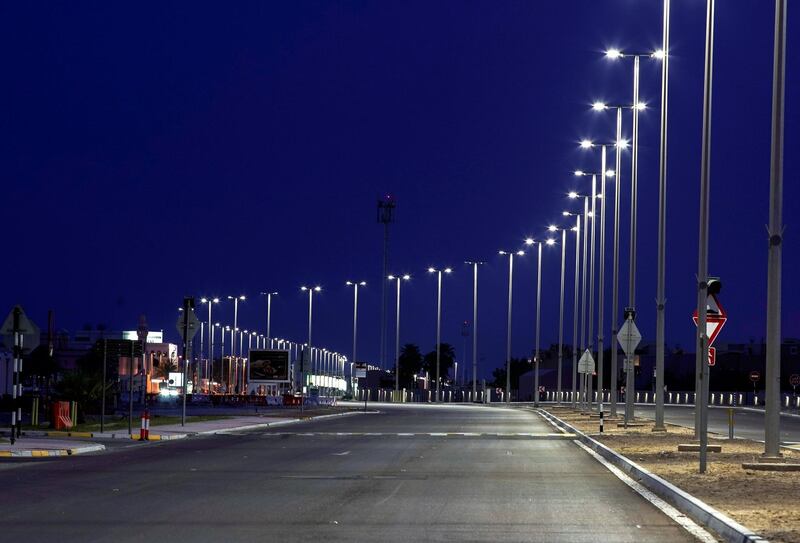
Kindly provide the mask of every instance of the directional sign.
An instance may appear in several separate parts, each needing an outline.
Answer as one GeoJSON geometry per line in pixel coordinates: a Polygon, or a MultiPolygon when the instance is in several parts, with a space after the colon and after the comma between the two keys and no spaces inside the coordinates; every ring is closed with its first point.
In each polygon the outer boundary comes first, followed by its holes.
{"type": "Polygon", "coordinates": [[[629,357],[634,354],[636,348],[640,343],[642,338],[641,334],[632,319],[627,319],[618,333],[618,341],[626,355],[629,357]]]}
{"type": "MultiPolygon", "coordinates": [[[[727,321],[727,314],[723,307],[719,304],[719,300],[714,293],[707,298],[706,334],[708,338],[708,343],[709,347],[712,345],[727,321]]],[[[697,327],[699,318],[696,308],[693,313],[693,321],[697,327]]]]}
{"type": "Polygon", "coordinates": [[[796,387],[796,386],[800,386],[800,374],[792,374],[790,377],[789,381],[791,386],[796,387]]]}
{"type": "MultiPolygon", "coordinates": [[[[200,326],[200,322],[195,314],[193,310],[189,309],[187,314],[188,320],[187,325],[188,337],[184,339],[190,342],[199,330],[200,326]]],[[[176,328],[183,339],[184,335],[184,315],[182,312],[176,323],[176,328]]]]}
{"type": "Polygon", "coordinates": [[[39,342],[40,330],[33,322],[29,320],[21,306],[17,305],[12,309],[0,328],[0,333],[4,338],[4,344],[10,348],[14,345],[14,314],[16,309],[19,309],[19,330],[23,335],[23,345],[27,346],[25,350],[32,349],[38,346],[39,342]]]}
{"type": "Polygon", "coordinates": [[[584,352],[579,361],[578,366],[578,372],[583,373],[594,373],[595,369],[595,362],[591,353],[587,348],[584,352]]]}
{"type": "Polygon", "coordinates": [[[759,381],[760,379],[760,372],[756,371],[751,371],[749,375],[750,380],[755,383],[759,381]]]}

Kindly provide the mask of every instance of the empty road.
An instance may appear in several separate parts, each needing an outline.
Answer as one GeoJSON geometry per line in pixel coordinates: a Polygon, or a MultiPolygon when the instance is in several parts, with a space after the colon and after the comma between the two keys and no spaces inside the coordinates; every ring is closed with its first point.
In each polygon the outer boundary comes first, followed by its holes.
{"type": "Polygon", "coordinates": [[[302,423],[270,430],[122,447],[91,456],[35,461],[3,466],[0,505],[3,540],[32,542],[157,541],[181,542],[216,541],[562,541],[668,542],[693,541],[693,537],[569,440],[551,435],[555,430],[532,411],[497,407],[408,405],[379,407],[380,412],[302,423]]]}

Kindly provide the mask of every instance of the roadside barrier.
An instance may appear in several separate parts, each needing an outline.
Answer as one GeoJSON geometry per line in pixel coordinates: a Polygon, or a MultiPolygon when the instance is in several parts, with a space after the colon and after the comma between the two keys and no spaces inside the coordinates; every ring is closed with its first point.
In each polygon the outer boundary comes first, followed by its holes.
{"type": "Polygon", "coordinates": [[[149,410],[145,409],[142,414],[141,417],[140,435],[139,440],[142,441],[147,441],[149,438],[149,433],[150,419],[149,410]]]}

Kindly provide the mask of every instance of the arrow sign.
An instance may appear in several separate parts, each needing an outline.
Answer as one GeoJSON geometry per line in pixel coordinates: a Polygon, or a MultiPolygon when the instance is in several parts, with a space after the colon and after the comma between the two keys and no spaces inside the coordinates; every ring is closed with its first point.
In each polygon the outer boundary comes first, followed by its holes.
{"type": "Polygon", "coordinates": [[[627,319],[618,333],[618,342],[628,358],[633,355],[637,346],[641,343],[642,336],[640,332],[632,319],[627,319]]]}
{"type": "Polygon", "coordinates": [[[594,373],[595,369],[595,362],[591,353],[587,348],[584,352],[579,361],[578,366],[578,373],[594,373]]]}
{"type": "Polygon", "coordinates": [[[188,309],[188,313],[186,314],[187,320],[187,332],[188,337],[184,338],[184,316],[182,313],[177,320],[176,327],[179,333],[187,342],[191,341],[199,330],[200,326],[200,322],[192,309],[188,309]]]}

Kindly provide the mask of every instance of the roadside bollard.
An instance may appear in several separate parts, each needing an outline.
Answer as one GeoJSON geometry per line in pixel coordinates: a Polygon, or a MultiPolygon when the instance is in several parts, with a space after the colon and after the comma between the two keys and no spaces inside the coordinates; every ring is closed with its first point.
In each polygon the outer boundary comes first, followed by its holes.
{"type": "Polygon", "coordinates": [[[734,438],[734,410],[732,407],[728,409],[729,435],[729,440],[733,440],[734,438]]]}
{"type": "Polygon", "coordinates": [[[140,433],[139,441],[147,441],[149,438],[149,412],[146,408],[141,416],[141,420],[140,433]]]}
{"type": "Polygon", "coordinates": [[[602,404],[600,405],[599,416],[599,429],[600,433],[604,433],[604,412],[602,404]]]}

